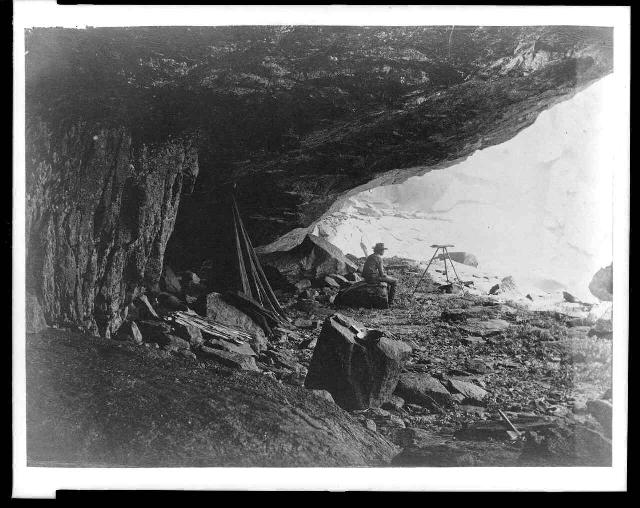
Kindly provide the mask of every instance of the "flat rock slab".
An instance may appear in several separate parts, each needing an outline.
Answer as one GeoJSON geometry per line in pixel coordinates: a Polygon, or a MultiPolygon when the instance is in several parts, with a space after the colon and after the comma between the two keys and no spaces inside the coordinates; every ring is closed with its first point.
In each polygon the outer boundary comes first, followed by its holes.
{"type": "Polygon", "coordinates": [[[451,394],[441,382],[435,378],[425,373],[403,373],[400,378],[395,393],[407,402],[419,405],[423,407],[436,409],[440,406],[443,407],[453,407],[454,400],[451,394]]]}
{"type": "Polygon", "coordinates": [[[473,336],[488,337],[500,334],[510,326],[510,322],[500,319],[496,319],[482,320],[473,318],[475,319],[468,319],[463,329],[473,336]]]}
{"type": "Polygon", "coordinates": [[[223,350],[229,352],[247,356],[257,356],[257,353],[246,343],[237,344],[233,343],[220,339],[214,338],[210,338],[205,341],[205,346],[215,349],[223,350]]]}
{"type": "MultiPolygon", "coordinates": [[[[512,430],[507,423],[501,420],[489,421],[478,422],[462,428],[454,433],[455,439],[466,440],[483,440],[494,439],[499,440],[506,439],[510,439],[506,432],[512,430]]],[[[557,426],[557,422],[541,417],[536,417],[530,418],[518,417],[509,419],[520,432],[528,431],[543,432],[557,426]]]]}
{"type": "Polygon", "coordinates": [[[472,403],[482,404],[489,393],[482,388],[472,383],[452,378],[447,380],[447,386],[451,392],[460,394],[464,396],[464,401],[472,403]]]}
{"type": "Polygon", "coordinates": [[[278,351],[271,349],[264,352],[261,358],[268,360],[268,362],[273,364],[279,367],[293,371],[299,371],[302,369],[302,365],[297,362],[291,355],[284,351],[278,351]]]}
{"type": "Polygon", "coordinates": [[[496,313],[491,307],[480,305],[474,306],[462,309],[448,309],[443,311],[441,315],[441,319],[447,321],[465,321],[469,319],[479,319],[495,317],[496,313]]]}
{"type": "Polygon", "coordinates": [[[260,370],[255,363],[255,359],[251,356],[236,353],[203,346],[197,352],[206,358],[233,369],[259,372],[260,370]]]}
{"type": "Polygon", "coordinates": [[[264,332],[261,326],[249,316],[238,308],[223,300],[222,296],[218,293],[209,293],[206,298],[206,313],[208,318],[221,324],[239,328],[251,335],[261,342],[266,340],[264,332]]]}

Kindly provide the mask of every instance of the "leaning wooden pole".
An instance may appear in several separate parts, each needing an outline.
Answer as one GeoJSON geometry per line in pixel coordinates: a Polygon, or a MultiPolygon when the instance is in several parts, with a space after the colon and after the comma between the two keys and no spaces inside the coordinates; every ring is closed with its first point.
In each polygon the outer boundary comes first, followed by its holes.
{"type": "Polygon", "coordinates": [[[253,269],[256,271],[258,278],[266,297],[270,305],[278,317],[284,320],[286,319],[286,313],[279,303],[263,271],[248,234],[241,219],[239,211],[235,197],[232,196],[234,209],[237,216],[241,234],[247,246],[248,256],[253,269]]]}
{"type": "MultiPolygon", "coordinates": [[[[251,278],[246,277],[247,281],[246,286],[243,284],[244,293],[257,301],[262,305],[263,303],[261,295],[260,286],[255,276],[255,270],[251,256],[247,249],[246,240],[243,233],[242,221],[234,197],[233,200],[233,209],[235,233],[237,240],[238,238],[239,251],[244,265],[245,250],[247,250],[246,255],[250,270],[251,270],[251,278]],[[252,285],[255,290],[255,294],[251,289],[252,285]],[[242,242],[240,242],[240,237],[242,238],[242,242]],[[242,248],[244,243],[244,249],[242,248]]],[[[246,267],[244,270],[246,275],[246,267]]]]}
{"type": "MultiPolygon", "coordinates": [[[[237,258],[243,292],[250,295],[251,291],[247,275],[241,247],[240,240],[238,233],[239,230],[238,225],[238,221],[234,208],[233,214],[234,228],[234,232],[237,258]]],[[[235,205],[235,198],[234,203],[235,205]]]]}

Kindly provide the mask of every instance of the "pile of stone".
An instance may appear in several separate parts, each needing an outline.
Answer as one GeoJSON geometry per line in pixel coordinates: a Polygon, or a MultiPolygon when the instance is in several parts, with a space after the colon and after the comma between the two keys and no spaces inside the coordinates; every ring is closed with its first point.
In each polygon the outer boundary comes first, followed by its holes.
{"type": "Polygon", "coordinates": [[[266,339],[257,325],[244,322],[244,326],[237,325],[242,319],[243,314],[228,304],[228,314],[220,320],[209,317],[219,308],[212,306],[208,317],[204,318],[190,310],[175,310],[166,308],[166,303],[153,305],[144,294],[131,304],[127,319],[118,332],[117,339],[122,340],[130,340],[138,344],[159,349],[193,359],[200,357],[206,358],[231,368],[258,371],[254,358],[266,345],[266,339]]]}
{"type": "MultiPolygon", "coordinates": [[[[192,272],[184,272],[178,275],[167,265],[158,286],[154,290],[135,299],[126,309],[125,321],[116,338],[120,340],[129,340],[144,347],[160,349],[179,356],[206,363],[211,362],[236,370],[260,372],[277,380],[300,386],[304,383],[307,371],[283,344],[298,343],[301,350],[316,345],[305,342],[295,329],[317,329],[321,321],[298,319],[292,324],[276,322],[265,309],[241,294],[226,293],[222,294],[208,290],[205,282],[192,272]]],[[[330,280],[345,282],[335,274],[330,280]]],[[[321,283],[314,281],[314,286],[322,291],[321,283]]]]}
{"type": "Polygon", "coordinates": [[[322,312],[320,304],[331,304],[336,303],[337,296],[344,290],[360,283],[362,279],[359,274],[354,272],[343,276],[336,273],[327,274],[315,279],[302,279],[295,284],[295,288],[297,296],[298,302],[297,308],[303,311],[313,313],[322,312]]]}
{"type": "Polygon", "coordinates": [[[259,254],[261,264],[276,271],[280,277],[286,280],[292,285],[297,286],[302,280],[316,281],[332,285],[334,280],[339,286],[339,282],[335,280],[334,276],[346,276],[355,272],[358,268],[349,258],[344,255],[340,249],[323,238],[312,234],[290,236],[286,236],[268,246],[259,247],[255,250],[259,254]],[[331,280],[322,282],[325,276],[330,276],[331,280]]]}
{"type": "Polygon", "coordinates": [[[266,349],[268,344],[264,324],[260,324],[235,306],[229,303],[219,294],[208,290],[206,283],[193,272],[188,271],[177,274],[169,266],[165,266],[159,284],[146,294],[139,295],[124,311],[124,322],[115,338],[122,340],[129,340],[145,347],[161,349],[191,359],[199,358],[213,361],[233,369],[258,371],[255,358],[266,349]],[[200,314],[193,311],[192,307],[198,308],[200,314]]]}
{"type": "Polygon", "coordinates": [[[442,413],[458,404],[473,406],[485,406],[488,394],[486,390],[473,382],[475,378],[463,376],[454,376],[437,378],[422,372],[407,372],[402,374],[395,392],[397,396],[401,397],[406,403],[415,405],[437,413],[442,413]]]}
{"type": "Polygon", "coordinates": [[[173,295],[189,305],[194,304],[197,300],[206,296],[208,292],[206,280],[201,279],[197,274],[191,271],[186,271],[176,274],[169,265],[165,265],[162,275],[159,282],[159,292],[166,293],[173,295]]]}
{"type": "MultiPolygon", "coordinates": [[[[305,312],[314,313],[322,312],[319,304],[335,304],[339,306],[357,308],[388,308],[388,289],[386,283],[378,283],[372,284],[364,282],[360,274],[360,260],[349,255],[345,256],[342,251],[322,237],[295,231],[291,235],[286,235],[273,244],[256,249],[267,273],[271,275],[273,284],[282,286],[282,281],[286,281],[286,288],[295,291],[299,301],[297,308],[305,312]]],[[[395,259],[395,263],[405,263],[400,266],[408,269],[414,269],[415,265],[402,260],[395,259]]]]}
{"type": "Polygon", "coordinates": [[[286,280],[288,284],[297,294],[299,302],[298,309],[308,312],[318,312],[320,307],[317,303],[326,303],[349,307],[388,308],[388,289],[385,283],[377,284],[369,284],[363,281],[359,273],[358,260],[343,254],[341,250],[324,239],[311,234],[298,235],[285,236],[273,244],[255,250],[261,254],[261,262],[271,270],[272,277],[277,278],[274,282],[286,280]]]}

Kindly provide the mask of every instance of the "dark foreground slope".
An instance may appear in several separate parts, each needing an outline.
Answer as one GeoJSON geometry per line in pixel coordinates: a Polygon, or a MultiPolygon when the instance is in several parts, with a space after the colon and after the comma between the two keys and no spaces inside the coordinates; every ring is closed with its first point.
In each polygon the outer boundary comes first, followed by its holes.
{"type": "Polygon", "coordinates": [[[368,430],[335,405],[303,389],[280,384],[261,374],[237,373],[193,360],[173,357],[163,352],[52,329],[42,334],[27,336],[27,440],[29,465],[72,466],[354,466],[386,464],[398,450],[379,435],[368,430]]]}

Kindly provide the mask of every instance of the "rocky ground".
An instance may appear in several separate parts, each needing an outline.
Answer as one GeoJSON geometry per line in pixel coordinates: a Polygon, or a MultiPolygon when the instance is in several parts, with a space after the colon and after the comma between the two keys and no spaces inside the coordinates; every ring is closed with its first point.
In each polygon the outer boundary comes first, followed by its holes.
{"type": "MultiPolygon", "coordinates": [[[[413,263],[401,259],[399,264],[390,262],[388,271],[400,281],[396,304],[388,309],[340,309],[341,313],[352,317],[369,327],[385,330],[390,336],[408,343],[414,350],[405,369],[406,373],[426,373],[450,387],[454,381],[472,384],[471,394],[440,414],[415,404],[386,404],[384,410],[370,410],[367,414],[377,425],[377,430],[400,445],[407,445],[407,440],[442,443],[453,451],[446,465],[463,465],[465,460],[482,465],[507,465],[540,461],[551,464],[598,463],[602,458],[571,455],[580,445],[572,443],[573,451],[563,456],[539,449],[529,458],[521,457],[525,442],[529,445],[550,429],[558,430],[577,425],[603,432],[601,425],[593,416],[593,400],[611,399],[611,341],[606,322],[600,321],[596,326],[585,317],[575,317],[555,311],[532,311],[523,305],[501,297],[475,295],[469,290],[456,294],[440,293],[431,279],[423,282],[415,296],[410,295],[422,271],[413,263]],[[521,430],[534,429],[534,435],[524,439],[511,439],[507,434],[508,427],[500,423],[499,409],[521,430]]],[[[291,302],[291,312],[312,320],[332,311],[323,306],[310,311],[299,309],[305,305],[291,302]]],[[[295,355],[301,364],[308,365],[312,350],[303,349],[295,355]]],[[[318,329],[299,332],[308,339],[318,337],[318,329]]]]}
{"type": "Polygon", "coordinates": [[[222,359],[218,343],[185,351],[178,337],[163,345],[145,339],[143,347],[117,341],[90,339],[60,331],[47,331],[44,336],[33,335],[28,350],[30,409],[30,457],[37,462],[86,462],[165,465],[194,463],[200,465],[417,465],[450,466],[565,465],[609,465],[611,458],[611,322],[574,316],[552,311],[533,311],[503,295],[483,296],[468,290],[447,293],[429,277],[412,297],[411,293],[422,271],[413,262],[395,259],[388,262],[388,271],[401,280],[395,305],[388,309],[340,309],[332,303],[337,287],[306,288],[278,294],[294,324],[290,329],[278,328],[273,339],[247,362],[235,362],[231,347],[222,359]],[[325,317],[338,312],[413,348],[402,371],[395,395],[380,408],[350,411],[339,408],[327,391],[304,389],[304,382],[325,317]],[[148,450],[138,456],[134,445],[125,453],[121,446],[128,441],[148,450]],[[69,447],[78,434],[84,435],[85,448],[69,447]],[[438,404],[426,403],[417,392],[437,398],[438,404]],[[194,436],[192,422],[201,428],[194,436]],[[83,381],[86,377],[94,380],[88,387],[83,381]],[[55,434],[60,440],[41,439],[55,434]]]}

